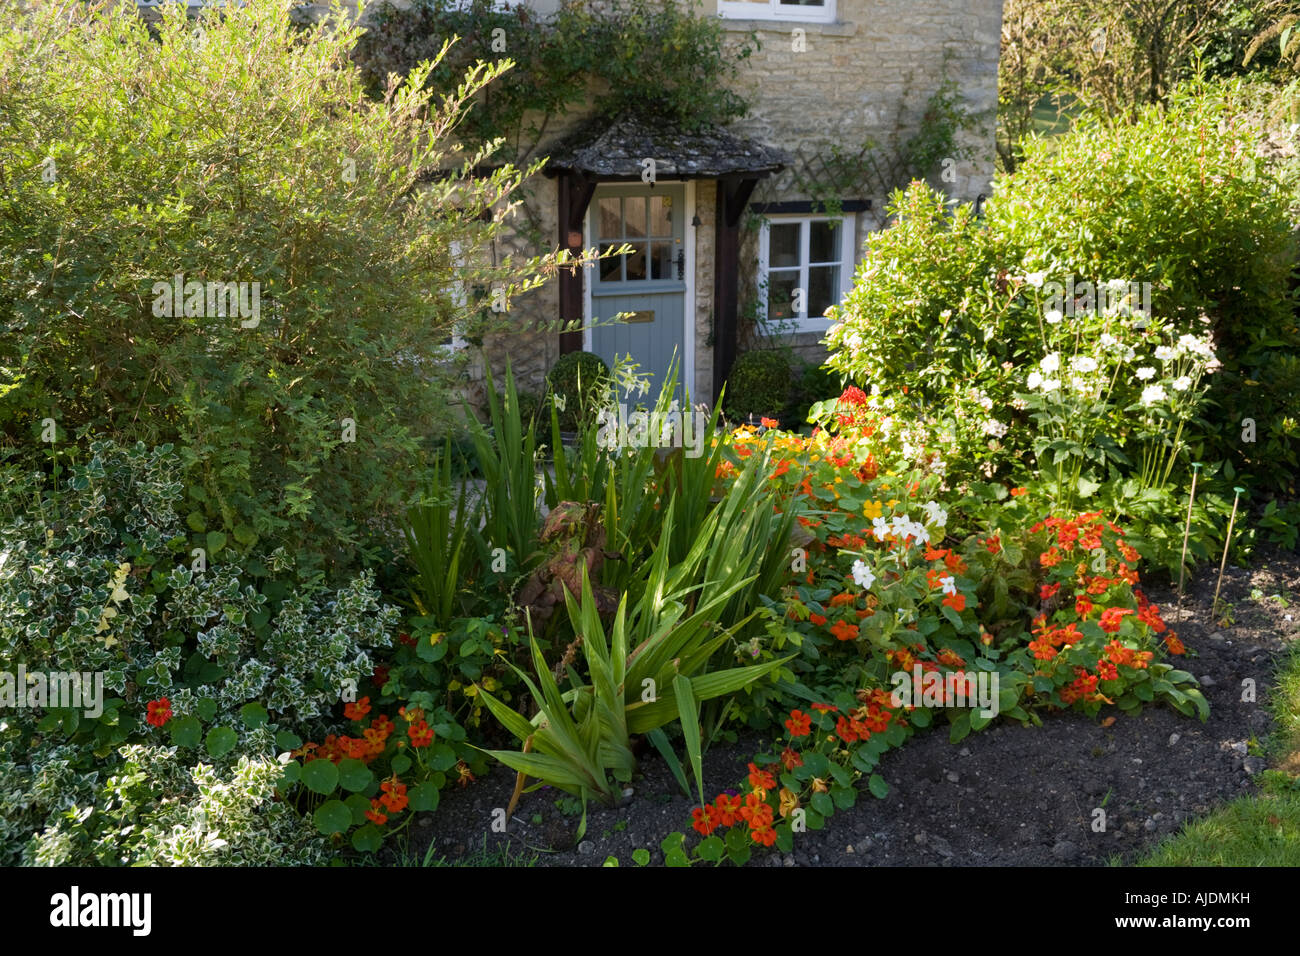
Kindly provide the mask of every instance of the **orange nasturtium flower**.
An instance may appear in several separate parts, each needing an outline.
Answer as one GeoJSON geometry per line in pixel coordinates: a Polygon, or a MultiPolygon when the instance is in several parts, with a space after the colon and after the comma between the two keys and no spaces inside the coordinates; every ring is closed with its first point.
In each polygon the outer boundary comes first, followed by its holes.
{"type": "Polygon", "coordinates": [[[780,815],[783,819],[788,817],[791,812],[799,807],[799,799],[797,795],[787,788],[782,787],[779,793],[779,811],[780,815]]]}
{"type": "Polygon", "coordinates": [[[790,712],[790,717],[785,721],[785,725],[792,738],[797,738],[808,736],[811,731],[811,717],[796,708],[790,712]]]}
{"type": "Polygon", "coordinates": [[[757,766],[753,761],[748,764],[749,774],[748,779],[751,787],[757,790],[768,790],[773,789],[776,785],[776,777],[770,772],[757,766]]]}
{"type": "Polygon", "coordinates": [[[855,640],[859,635],[859,627],[849,622],[841,620],[836,622],[831,628],[831,633],[835,636],[837,640],[844,641],[855,640]]]}
{"type": "Polygon", "coordinates": [[[370,699],[366,696],[355,702],[346,703],[344,709],[344,714],[347,719],[355,721],[361,720],[371,710],[370,699]]]}

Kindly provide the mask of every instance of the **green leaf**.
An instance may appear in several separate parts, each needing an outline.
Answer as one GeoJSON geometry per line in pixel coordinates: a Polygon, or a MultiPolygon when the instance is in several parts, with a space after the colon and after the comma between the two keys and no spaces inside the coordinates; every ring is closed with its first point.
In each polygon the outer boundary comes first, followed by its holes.
{"type": "Polygon", "coordinates": [[[303,740],[296,734],[287,730],[283,730],[276,733],[275,740],[277,748],[281,751],[290,751],[300,749],[303,745],[303,740]]]}
{"type": "Polygon", "coordinates": [[[239,712],[246,726],[253,729],[263,726],[269,721],[269,714],[263,705],[258,702],[250,702],[242,707],[239,712]]]}
{"type": "Polygon", "coordinates": [[[632,856],[633,861],[639,866],[645,866],[649,864],[650,860],[650,855],[649,851],[643,848],[639,848],[633,851],[632,856]]]}
{"type": "Polygon", "coordinates": [[[810,801],[810,806],[824,817],[832,815],[835,809],[833,801],[828,793],[816,792],[812,794],[810,801]]]}
{"type": "Polygon", "coordinates": [[[202,736],[202,728],[197,718],[193,716],[188,716],[170,721],[168,727],[172,742],[175,746],[188,748],[198,746],[202,736]]]}
{"type": "Polygon", "coordinates": [[[327,759],[320,758],[304,763],[300,776],[303,783],[308,789],[316,793],[324,795],[332,793],[337,787],[339,780],[339,771],[335,764],[327,759]]]}
{"type": "Polygon", "coordinates": [[[873,795],[879,799],[885,799],[889,792],[889,786],[886,780],[880,774],[872,774],[869,779],[868,784],[868,789],[873,795]]]}
{"type": "Polygon", "coordinates": [[[375,852],[382,846],[383,840],[382,832],[373,824],[368,823],[353,832],[351,836],[351,841],[354,848],[361,852],[375,852]]]}
{"type": "Polygon", "coordinates": [[[456,765],[458,759],[454,749],[449,745],[440,743],[435,745],[430,751],[429,764],[434,770],[445,771],[456,765]]]}
{"type": "Polygon", "coordinates": [[[391,768],[394,774],[399,775],[403,774],[411,767],[411,760],[406,754],[398,754],[391,762],[391,768]]]}
{"type": "Polygon", "coordinates": [[[408,793],[409,805],[412,811],[432,811],[437,809],[440,801],[440,793],[436,786],[426,782],[413,787],[408,793]]]}
{"type": "Polygon", "coordinates": [[[698,708],[694,698],[690,679],[679,673],[673,680],[673,686],[683,733],[684,743],[695,777],[702,806],[706,802],[702,772],[702,750],[701,733],[698,721],[698,708]]]}
{"type": "Polygon", "coordinates": [[[339,786],[348,791],[357,792],[364,790],[374,778],[372,771],[361,761],[353,758],[343,758],[337,765],[339,786]]]}
{"type": "Polygon", "coordinates": [[[224,533],[215,531],[207,532],[206,539],[206,548],[208,556],[214,555],[225,547],[227,538],[224,533]]]}
{"type": "Polygon", "coordinates": [[[219,758],[234,749],[238,741],[237,735],[232,728],[225,726],[218,726],[209,731],[206,737],[205,744],[208,754],[214,758],[219,758]]]}
{"type": "MultiPolygon", "coordinates": [[[[322,834],[329,835],[346,831],[352,824],[353,814],[342,801],[335,799],[324,802],[313,814],[313,823],[322,834]]],[[[319,763],[329,763],[318,759],[307,766],[319,763]]]]}
{"type": "Polygon", "coordinates": [[[710,862],[717,862],[721,860],[726,848],[722,838],[715,836],[710,836],[703,840],[696,848],[696,854],[703,860],[710,862]]]}

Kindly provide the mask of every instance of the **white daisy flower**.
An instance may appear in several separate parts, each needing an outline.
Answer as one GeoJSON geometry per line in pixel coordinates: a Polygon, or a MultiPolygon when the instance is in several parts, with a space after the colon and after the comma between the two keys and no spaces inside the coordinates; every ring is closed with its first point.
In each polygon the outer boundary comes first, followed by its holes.
{"type": "Polygon", "coordinates": [[[1172,382],[1172,386],[1175,391],[1186,391],[1191,385],[1191,380],[1189,376],[1184,375],[1177,378],[1172,382]]]}
{"type": "Polygon", "coordinates": [[[1099,344],[1104,348],[1108,349],[1118,345],[1118,341],[1115,337],[1108,333],[1103,333],[1099,339],[1099,344]]]}
{"type": "Polygon", "coordinates": [[[1156,370],[1151,367],[1142,367],[1136,370],[1136,377],[1140,380],[1145,381],[1149,380],[1155,376],[1156,370]]]}
{"type": "Polygon", "coordinates": [[[1059,324],[1063,319],[1063,313],[1059,310],[1054,309],[1046,312],[1044,318],[1047,323],[1052,325],[1059,324]]]}
{"type": "Polygon", "coordinates": [[[1165,346],[1156,347],[1155,353],[1155,357],[1162,362],[1171,360],[1177,357],[1178,353],[1177,349],[1165,346]]]}
{"type": "Polygon", "coordinates": [[[1042,390],[1045,392],[1049,392],[1059,390],[1061,386],[1061,381],[1057,379],[1045,379],[1042,383],[1042,390]]]}
{"type": "Polygon", "coordinates": [[[1097,370],[1098,366],[1097,360],[1089,356],[1076,356],[1071,360],[1071,365],[1074,370],[1083,373],[1089,373],[1097,370]]]}
{"type": "Polygon", "coordinates": [[[1038,371],[1034,371],[1029,374],[1026,383],[1027,387],[1031,390],[1037,389],[1043,383],[1043,377],[1038,371]]]}
{"type": "Polygon", "coordinates": [[[1040,288],[1044,283],[1046,276],[1045,272],[1026,273],[1025,279],[1026,283],[1035,288],[1040,288]]]}
{"type": "Polygon", "coordinates": [[[1155,403],[1167,399],[1167,394],[1162,386],[1158,384],[1149,386],[1143,389],[1141,396],[1141,403],[1145,406],[1149,406],[1155,403]]]}
{"type": "Polygon", "coordinates": [[[1058,353],[1054,352],[1045,356],[1040,362],[1040,367],[1043,373],[1049,374],[1058,370],[1060,366],[1060,359],[1058,353]]]}

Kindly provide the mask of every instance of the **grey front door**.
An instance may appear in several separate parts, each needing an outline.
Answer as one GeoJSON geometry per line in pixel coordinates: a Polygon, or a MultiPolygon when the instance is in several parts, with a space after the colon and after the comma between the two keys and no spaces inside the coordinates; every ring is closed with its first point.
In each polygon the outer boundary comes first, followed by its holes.
{"type": "Polygon", "coordinates": [[[681,185],[637,185],[598,186],[590,206],[590,235],[602,252],[627,243],[633,252],[601,261],[594,267],[591,288],[592,314],[591,349],[613,367],[617,358],[629,355],[642,372],[652,375],[651,390],[641,401],[652,404],[674,360],[678,363],[678,394],[685,380],[686,263],[685,248],[685,187],[681,185]],[[622,312],[634,313],[626,322],[612,324],[610,319],[622,312]]]}

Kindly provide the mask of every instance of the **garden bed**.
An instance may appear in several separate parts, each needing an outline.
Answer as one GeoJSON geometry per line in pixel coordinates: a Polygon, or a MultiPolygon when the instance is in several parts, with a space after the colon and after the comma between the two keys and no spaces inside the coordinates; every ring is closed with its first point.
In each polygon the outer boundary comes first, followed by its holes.
{"type": "MultiPolygon", "coordinates": [[[[1285,605],[1300,588],[1300,557],[1283,552],[1265,557],[1255,569],[1227,569],[1221,598],[1233,607],[1234,620],[1221,627],[1210,615],[1217,568],[1205,567],[1188,581],[1181,632],[1189,649],[1188,669],[1200,678],[1212,710],[1205,725],[1163,707],[1149,707],[1133,718],[1109,709],[1097,721],[1076,713],[1048,715],[1039,728],[1000,723],[953,746],[944,732],[924,733],[884,758],[880,770],[891,786],[884,801],[862,794],[854,807],[836,813],[821,831],[799,834],[791,854],[758,853],[748,865],[1101,865],[1119,856],[1128,861],[1197,816],[1230,799],[1254,791],[1253,779],[1266,765],[1252,741],[1263,741],[1271,728],[1264,702],[1276,655],[1300,633],[1300,608],[1285,605]],[[1095,834],[1090,826],[1095,807],[1107,810],[1107,831],[1095,834]],[[1242,703],[1242,680],[1255,679],[1258,702],[1242,703]]],[[[636,849],[647,849],[655,865],[664,859],[659,843],[669,833],[687,828],[694,802],[683,796],[662,761],[649,751],[627,802],[618,808],[590,807],[586,836],[575,843],[579,817],[556,806],[563,793],[545,789],[523,796],[505,833],[491,832],[493,809],[507,806],[515,775],[500,766],[468,788],[446,793],[439,810],[416,821],[406,862],[420,862],[427,850],[450,863],[482,858],[482,851],[542,866],[597,866],[613,855],[626,867],[636,849]]],[[[744,778],[746,762],[767,743],[760,735],[747,734],[734,745],[716,748],[705,757],[708,786],[723,789],[744,778]]],[[[1152,599],[1172,609],[1177,601],[1172,587],[1151,588],[1152,599]]]]}

